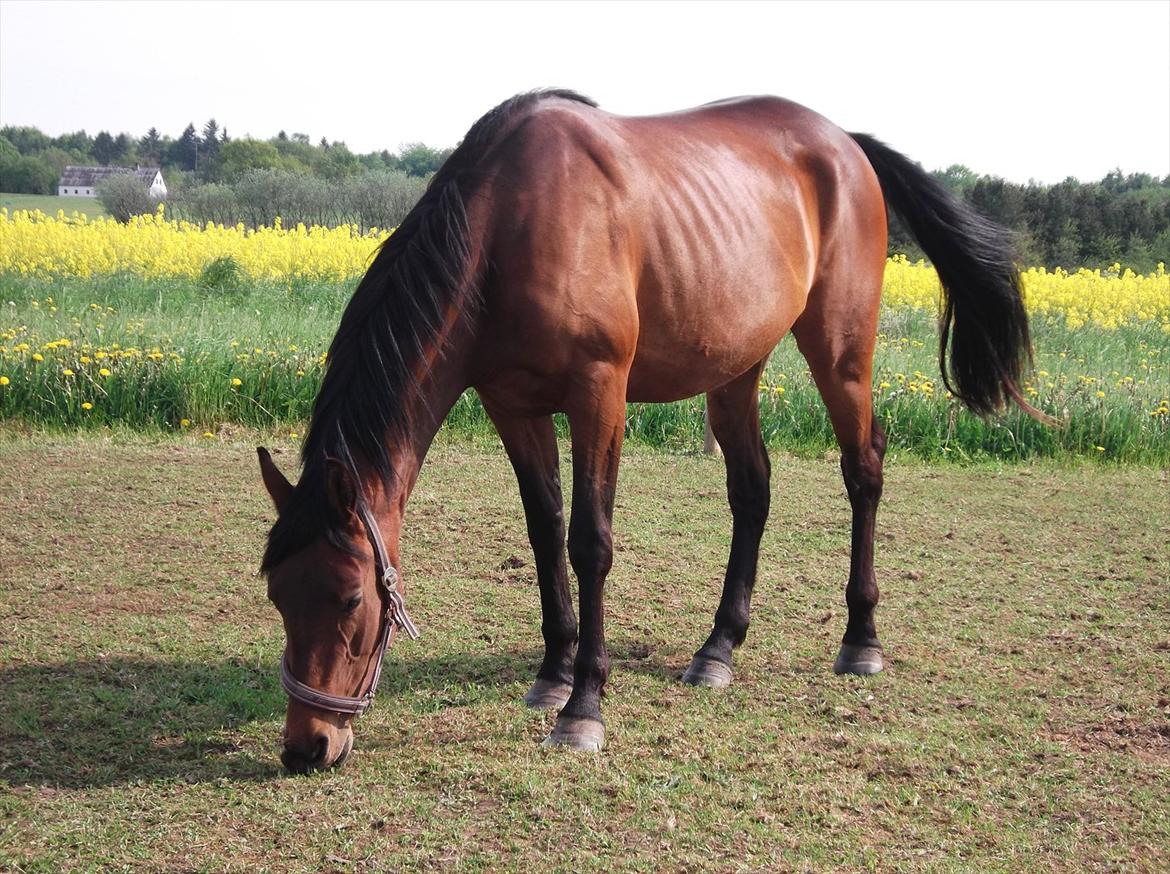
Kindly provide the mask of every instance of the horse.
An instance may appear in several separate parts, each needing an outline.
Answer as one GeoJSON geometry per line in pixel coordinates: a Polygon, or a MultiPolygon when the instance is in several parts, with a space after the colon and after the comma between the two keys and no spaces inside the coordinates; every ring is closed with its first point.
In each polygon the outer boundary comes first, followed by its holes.
{"type": "Polygon", "coordinates": [[[723,450],[732,523],[730,555],[713,627],[681,678],[687,684],[720,688],[732,682],[732,651],[744,642],[770,495],[770,466],[759,426],[758,383],[772,349],[790,331],[807,362],[840,446],[842,474],[852,511],[851,556],[845,592],[848,616],[834,671],[866,675],[883,670],[872,547],[887,439],[872,409],[871,373],[887,244],[887,209],[899,216],[937,269],[942,284],[939,360],[947,389],[976,414],[991,414],[1013,401],[1031,412],[1018,388],[1032,351],[1010,235],[958,200],[912,161],[869,135],[847,133],[813,111],[775,96],[730,99],[675,113],[642,117],[611,115],[575,91],[543,90],[514,96],[480,118],[431,181],[418,203],[378,251],[343,313],[301,450],[302,473],[295,488],[259,447],[261,476],[278,513],[260,566],[287,635],[280,673],[288,699],[282,761],[294,773],[341,764],[353,746],[353,719],[370,705],[386,648],[399,630],[416,634],[405,608],[399,544],[407,505],[424,457],[447,413],[466,390],[475,389],[498,432],[516,476],[534,558],[542,612],[543,659],[524,703],[559,711],[545,744],[595,752],[605,744],[601,699],[610,669],[604,634],[603,590],[613,560],[612,516],[628,401],[669,402],[705,393],[711,429],[723,450]],[[554,413],[565,413],[570,430],[573,479],[567,548],[554,413]],[[579,583],[579,620],[571,600],[566,554],[579,583]]]}

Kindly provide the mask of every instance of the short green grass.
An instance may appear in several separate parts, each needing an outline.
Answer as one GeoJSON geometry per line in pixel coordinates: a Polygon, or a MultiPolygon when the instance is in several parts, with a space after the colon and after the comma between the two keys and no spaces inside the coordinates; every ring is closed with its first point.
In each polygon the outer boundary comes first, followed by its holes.
{"type": "MultiPolygon", "coordinates": [[[[356,751],[343,769],[306,778],[284,777],[277,760],[284,702],[275,671],[284,636],[255,571],[272,514],[254,468],[256,437],[152,440],[122,430],[70,437],[6,429],[0,445],[0,870],[65,870],[846,870],[997,871],[1166,870],[1170,863],[1170,575],[1166,472],[1071,464],[928,466],[895,449],[889,460],[876,551],[889,670],[874,678],[836,678],[829,669],[844,624],[842,589],[848,561],[848,510],[834,457],[805,460],[774,452],[773,503],[748,642],[737,654],[735,684],[723,693],[685,688],[676,679],[710,627],[729,537],[719,461],[631,447],[623,461],[616,513],[616,559],[605,597],[613,674],[605,707],[610,743],[599,756],[540,749],[551,719],[519,703],[539,660],[539,616],[530,554],[509,466],[498,446],[443,436],[429,457],[408,515],[403,558],[411,608],[424,637],[392,649],[376,709],[358,722],[356,751]]],[[[277,461],[294,474],[291,442],[277,461]]]]}
{"type": "Polygon", "coordinates": [[[76,212],[86,215],[90,220],[109,215],[98,198],[85,197],[0,193],[0,208],[6,208],[10,214],[18,210],[39,210],[50,216],[55,216],[58,210],[63,210],[67,218],[76,212]]]}

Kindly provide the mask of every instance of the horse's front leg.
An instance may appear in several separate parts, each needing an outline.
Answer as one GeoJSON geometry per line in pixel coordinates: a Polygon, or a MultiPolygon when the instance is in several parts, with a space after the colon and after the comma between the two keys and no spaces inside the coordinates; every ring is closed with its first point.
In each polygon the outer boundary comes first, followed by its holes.
{"type": "Polygon", "coordinates": [[[533,418],[510,417],[489,407],[488,411],[498,430],[515,472],[526,517],[528,535],[534,556],[542,610],[542,633],[545,645],[544,658],[533,686],[524,697],[526,705],[539,709],[560,709],[570,697],[573,680],[573,660],[577,638],[577,623],[569,590],[565,554],[565,532],[557,442],[552,418],[548,416],[533,418]]]}
{"type": "Polygon", "coordinates": [[[544,744],[584,750],[599,750],[604,743],[605,731],[599,704],[609,672],[609,660],[604,637],[603,588],[613,560],[612,515],[625,421],[626,372],[610,365],[598,365],[579,382],[581,403],[569,407],[574,476],[572,506],[568,543],[569,559],[578,578],[580,627],[572,693],[544,744]]]}

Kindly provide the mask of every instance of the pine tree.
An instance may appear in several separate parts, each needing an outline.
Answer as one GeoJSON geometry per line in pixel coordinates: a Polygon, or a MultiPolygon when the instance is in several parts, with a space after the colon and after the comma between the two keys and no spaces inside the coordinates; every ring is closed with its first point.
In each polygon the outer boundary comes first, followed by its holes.
{"type": "Polygon", "coordinates": [[[114,138],[106,131],[101,131],[95,137],[92,149],[92,153],[96,162],[100,165],[108,165],[113,158],[116,150],[114,138]]]}
{"type": "Polygon", "coordinates": [[[180,137],[172,146],[170,156],[171,162],[178,165],[183,170],[192,171],[196,169],[199,157],[199,143],[194,124],[190,123],[185,129],[180,137]]]}
{"type": "Polygon", "coordinates": [[[142,160],[150,164],[155,165],[161,164],[162,152],[162,145],[161,136],[156,128],[152,126],[139,142],[139,150],[142,160]]]}

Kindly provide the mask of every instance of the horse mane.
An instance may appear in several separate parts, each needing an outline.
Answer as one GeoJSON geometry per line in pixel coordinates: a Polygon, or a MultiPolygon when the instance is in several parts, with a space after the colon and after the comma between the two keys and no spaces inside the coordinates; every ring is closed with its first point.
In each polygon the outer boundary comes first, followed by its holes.
{"type": "Polygon", "coordinates": [[[515,95],[482,116],[432,178],[420,200],[381,247],[346,308],[328,352],[326,370],[302,448],[303,474],[270,533],[261,570],[267,570],[323,533],[335,547],[350,548],[330,518],[324,495],[324,474],[326,458],[348,458],[351,450],[360,455],[388,487],[394,475],[387,442],[409,434],[410,418],[405,398],[418,388],[417,371],[421,358],[437,347],[441,353],[448,338],[443,334],[445,318],[454,306],[463,319],[472,320],[481,305],[480,277],[475,274],[466,202],[482,178],[481,164],[486,155],[541,101],[556,98],[597,106],[590,99],[569,90],[545,89],[515,95]]]}

